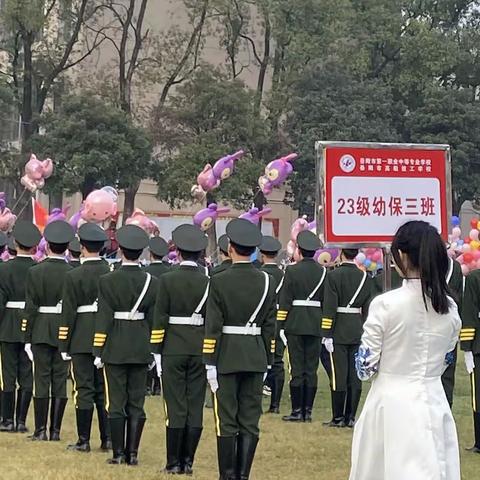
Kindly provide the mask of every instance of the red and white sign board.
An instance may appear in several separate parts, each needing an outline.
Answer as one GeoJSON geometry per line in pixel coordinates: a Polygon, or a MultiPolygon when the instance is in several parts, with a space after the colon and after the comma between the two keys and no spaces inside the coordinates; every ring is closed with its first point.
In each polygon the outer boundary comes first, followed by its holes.
{"type": "Polygon", "coordinates": [[[385,245],[390,244],[397,229],[403,224],[411,220],[424,220],[436,227],[444,239],[447,240],[451,205],[450,148],[446,145],[383,144],[331,142],[318,142],[317,147],[318,158],[317,167],[320,201],[323,206],[323,214],[320,218],[319,231],[323,231],[325,243],[339,246],[358,245],[385,245]]]}

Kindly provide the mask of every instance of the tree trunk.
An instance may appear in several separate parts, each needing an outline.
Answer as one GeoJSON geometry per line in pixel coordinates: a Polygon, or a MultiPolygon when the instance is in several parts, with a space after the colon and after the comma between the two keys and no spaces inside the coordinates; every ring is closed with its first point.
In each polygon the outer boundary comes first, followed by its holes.
{"type": "Polygon", "coordinates": [[[139,188],[141,182],[137,182],[126,188],[125,189],[125,196],[124,203],[123,218],[124,220],[131,216],[135,208],[135,198],[139,188]]]}
{"type": "Polygon", "coordinates": [[[55,208],[62,208],[63,200],[63,192],[54,192],[49,194],[49,210],[51,211],[55,208]]]}
{"type": "MultiPolygon", "coordinates": [[[[264,192],[259,191],[254,198],[254,207],[258,208],[261,211],[266,204],[266,199],[263,193],[264,192]]],[[[261,231],[262,225],[262,217],[260,217],[259,222],[259,227],[261,231]]]]}
{"type": "Polygon", "coordinates": [[[80,191],[82,195],[82,200],[86,200],[85,199],[88,195],[90,193],[95,189],[96,182],[95,178],[92,177],[87,175],[80,189],[80,191]]]}

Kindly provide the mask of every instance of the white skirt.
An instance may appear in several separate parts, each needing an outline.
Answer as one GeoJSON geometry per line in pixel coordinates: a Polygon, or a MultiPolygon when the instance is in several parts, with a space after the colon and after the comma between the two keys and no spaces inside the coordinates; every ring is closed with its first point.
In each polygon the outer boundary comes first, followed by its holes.
{"type": "Polygon", "coordinates": [[[439,377],[432,378],[399,376],[384,373],[380,373],[374,380],[363,409],[354,431],[352,449],[352,465],[349,480],[460,480],[460,467],[458,441],[456,427],[439,377]]]}

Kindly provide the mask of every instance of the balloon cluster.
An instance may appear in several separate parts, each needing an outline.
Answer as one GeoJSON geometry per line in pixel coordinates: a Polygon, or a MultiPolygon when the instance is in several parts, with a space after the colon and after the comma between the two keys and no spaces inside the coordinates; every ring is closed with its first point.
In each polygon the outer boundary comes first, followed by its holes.
{"type": "Polygon", "coordinates": [[[230,155],[227,155],[221,158],[212,166],[210,163],[206,164],[203,170],[197,177],[197,184],[192,186],[191,191],[192,196],[197,200],[201,202],[205,199],[207,192],[219,187],[222,181],[230,177],[235,169],[235,162],[242,158],[244,154],[244,150],[240,150],[230,155]]]}
{"type": "Polygon", "coordinates": [[[217,219],[220,213],[226,213],[231,210],[228,208],[220,208],[214,203],[207,205],[207,208],[203,209],[196,213],[193,219],[193,223],[197,226],[203,231],[206,231],[213,226],[217,219]]]}
{"type": "Polygon", "coordinates": [[[260,219],[264,216],[268,215],[273,210],[270,208],[264,208],[261,210],[255,207],[254,207],[249,210],[249,211],[244,213],[239,216],[239,218],[244,219],[256,225],[259,225],[260,221],[260,219]]]}
{"type": "Polygon", "coordinates": [[[28,190],[33,193],[45,186],[45,179],[47,179],[53,174],[53,163],[50,158],[40,161],[35,154],[32,154],[24,169],[24,175],[21,179],[21,184],[28,190]]]}
{"type": "Polygon", "coordinates": [[[159,235],[160,233],[159,229],[157,224],[148,217],[143,210],[136,208],[132,214],[125,222],[126,225],[134,225],[138,226],[144,230],[149,236],[159,235]]]}
{"type": "Polygon", "coordinates": [[[6,233],[12,230],[13,227],[17,218],[6,205],[6,197],[4,192],[0,192],[0,231],[6,233]]]}
{"type": "Polygon", "coordinates": [[[297,237],[300,232],[307,230],[314,231],[316,227],[315,222],[308,222],[305,215],[292,222],[290,240],[287,245],[287,253],[289,257],[294,259],[295,262],[299,261],[297,245],[297,237]]]}
{"type": "Polygon", "coordinates": [[[293,167],[292,162],[299,156],[295,153],[293,153],[272,161],[266,166],[264,175],[260,176],[258,180],[258,184],[263,194],[267,196],[272,192],[274,187],[281,185],[293,171],[293,167]]]}
{"type": "Polygon", "coordinates": [[[383,254],[382,249],[376,248],[364,248],[366,249],[361,249],[355,259],[356,264],[361,268],[371,272],[375,272],[383,269],[383,254]]]}
{"type": "MultiPolygon", "coordinates": [[[[46,225],[47,225],[55,221],[67,221],[67,214],[71,206],[69,203],[63,209],[59,208],[54,208],[50,213],[46,221],[46,225]]],[[[38,262],[44,259],[47,255],[47,243],[44,237],[42,237],[35,253],[34,258],[38,262]]]]}
{"type": "Polygon", "coordinates": [[[452,219],[452,224],[453,228],[449,239],[450,243],[448,251],[449,255],[453,257],[457,256],[457,260],[461,265],[462,271],[464,275],[468,275],[472,271],[480,268],[480,222],[478,218],[472,219],[470,223],[472,228],[469,233],[468,237],[461,239],[462,233],[460,227],[460,221],[458,217],[454,216],[452,219]]]}

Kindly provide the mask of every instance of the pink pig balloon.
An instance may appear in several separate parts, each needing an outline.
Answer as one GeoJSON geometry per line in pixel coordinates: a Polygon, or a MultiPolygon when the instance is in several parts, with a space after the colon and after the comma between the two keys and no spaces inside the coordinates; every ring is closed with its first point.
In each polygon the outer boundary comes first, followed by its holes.
{"type": "Polygon", "coordinates": [[[247,212],[239,216],[239,218],[247,220],[252,223],[256,225],[258,225],[260,221],[260,218],[270,213],[271,213],[272,209],[270,208],[265,208],[261,210],[257,209],[259,208],[254,207],[247,212]]]}
{"type": "Polygon", "coordinates": [[[99,190],[95,190],[90,193],[85,200],[83,209],[81,215],[82,219],[88,222],[100,223],[117,214],[117,200],[111,191],[101,189],[99,190]]]}
{"type": "Polygon", "coordinates": [[[207,163],[201,173],[197,177],[197,182],[200,187],[206,192],[207,192],[216,188],[220,185],[220,180],[214,176],[212,165],[207,163]]]}
{"type": "Polygon", "coordinates": [[[148,218],[144,211],[140,209],[135,209],[131,216],[125,222],[126,225],[134,225],[138,226],[144,230],[144,231],[150,235],[154,235],[155,233],[159,233],[159,230],[157,224],[148,218]]]}
{"type": "Polygon", "coordinates": [[[28,175],[24,175],[21,179],[21,184],[28,190],[33,193],[38,189],[37,185],[34,180],[31,179],[28,175]]]}
{"type": "Polygon", "coordinates": [[[41,162],[43,174],[43,179],[47,179],[52,175],[53,171],[53,161],[49,158],[48,158],[41,162]]]}
{"type": "Polygon", "coordinates": [[[240,150],[235,153],[231,155],[228,155],[220,159],[214,164],[213,169],[213,174],[217,179],[224,180],[231,176],[233,172],[235,166],[235,162],[239,160],[244,154],[244,150],[240,150]]]}
{"type": "Polygon", "coordinates": [[[295,242],[296,242],[297,237],[300,232],[309,229],[309,224],[306,219],[308,217],[304,216],[295,220],[291,227],[291,240],[295,242]]]}
{"type": "Polygon", "coordinates": [[[38,159],[35,154],[31,154],[29,161],[25,164],[25,174],[33,180],[40,180],[43,176],[43,165],[38,159]]]}
{"type": "Polygon", "coordinates": [[[199,227],[203,231],[205,231],[212,227],[216,221],[220,213],[226,213],[231,210],[228,208],[218,208],[217,204],[213,203],[209,204],[207,208],[203,209],[196,213],[193,219],[193,223],[199,227]]]}

